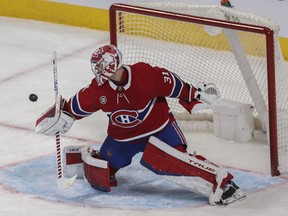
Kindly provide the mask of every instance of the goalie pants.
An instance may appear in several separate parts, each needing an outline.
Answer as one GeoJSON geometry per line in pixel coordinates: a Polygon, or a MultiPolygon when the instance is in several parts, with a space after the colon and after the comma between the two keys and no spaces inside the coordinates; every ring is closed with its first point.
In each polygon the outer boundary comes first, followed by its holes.
{"type": "Polygon", "coordinates": [[[131,164],[133,158],[138,152],[143,152],[147,144],[150,137],[155,136],[156,137],[170,146],[175,148],[177,146],[185,146],[181,148],[186,150],[187,143],[185,138],[181,130],[175,121],[170,121],[167,126],[160,131],[156,133],[141,139],[135,140],[128,142],[123,142],[117,141],[108,135],[100,149],[100,154],[101,158],[109,162],[110,166],[119,169],[127,166],[131,164]]]}

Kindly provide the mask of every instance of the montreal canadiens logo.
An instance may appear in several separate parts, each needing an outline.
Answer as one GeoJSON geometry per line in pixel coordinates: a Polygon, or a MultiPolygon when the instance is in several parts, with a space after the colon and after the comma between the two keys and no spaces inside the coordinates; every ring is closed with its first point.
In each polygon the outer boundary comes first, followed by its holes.
{"type": "Polygon", "coordinates": [[[138,115],[137,111],[131,110],[119,110],[111,114],[110,119],[114,125],[116,125],[123,128],[131,128],[136,126],[142,122],[140,121],[142,120],[138,119],[138,115]]]}

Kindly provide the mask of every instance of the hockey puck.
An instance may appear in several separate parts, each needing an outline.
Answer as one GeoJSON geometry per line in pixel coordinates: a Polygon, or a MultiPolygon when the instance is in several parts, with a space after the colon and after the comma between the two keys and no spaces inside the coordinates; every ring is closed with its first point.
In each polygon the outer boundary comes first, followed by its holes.
{"type": "Polygon", "coordinates": [[[32,93],[32,94],[29,95],[29,100],[33,102],[34,102],[38,100],[38,96],[37,95],[32,93]]]}

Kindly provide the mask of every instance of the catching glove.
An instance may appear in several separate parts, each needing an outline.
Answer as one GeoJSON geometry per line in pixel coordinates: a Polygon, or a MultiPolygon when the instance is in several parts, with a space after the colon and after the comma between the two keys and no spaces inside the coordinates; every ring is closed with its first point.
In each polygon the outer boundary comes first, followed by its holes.
{"type": "Polygon", "coordinates": [[[220,97],[220,94],[216,85],[212,83],[206,84],[203,82],[198,82],[196,88],[192,87],[191,88],[190,93],[191,91],[190,99],[187,100],[183,99],[179,99],[179,102],[190,114],[203,109],[207,109],[215,105],[220,97]]]}

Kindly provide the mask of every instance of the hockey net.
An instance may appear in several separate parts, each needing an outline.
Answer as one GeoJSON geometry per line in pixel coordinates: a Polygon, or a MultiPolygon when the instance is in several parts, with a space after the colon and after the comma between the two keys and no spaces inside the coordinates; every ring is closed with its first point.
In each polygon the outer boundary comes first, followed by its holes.
{"type": "MultiPolygon", "coordinates": [[[[193,84],[198,81],[215,83],[221,92],[221,97],[234,101],[249,104],[255,107],[253,114],[260,129],[268,134],[267,139],[270,146],[271,175],[288,174],[288,96],[287,92],[288,74],[281,51],[278,38],[279,26],[269,19],[238,11],[234,9],[221,6],[203,6],[174,3],[138,3],[133,5],[115,4],[110,7],[110,29],[111,43],[117,45],[123,53],[123,63],[132,64],[141,61],[173,71],[187,82],[193,84]]],[[[182,119],[191,118],[176,100],[169,100],[169,104],[177,117],[182,119]]],[[[200,115],[211,116],[212,111],[208,110],[200,115]]]]}

